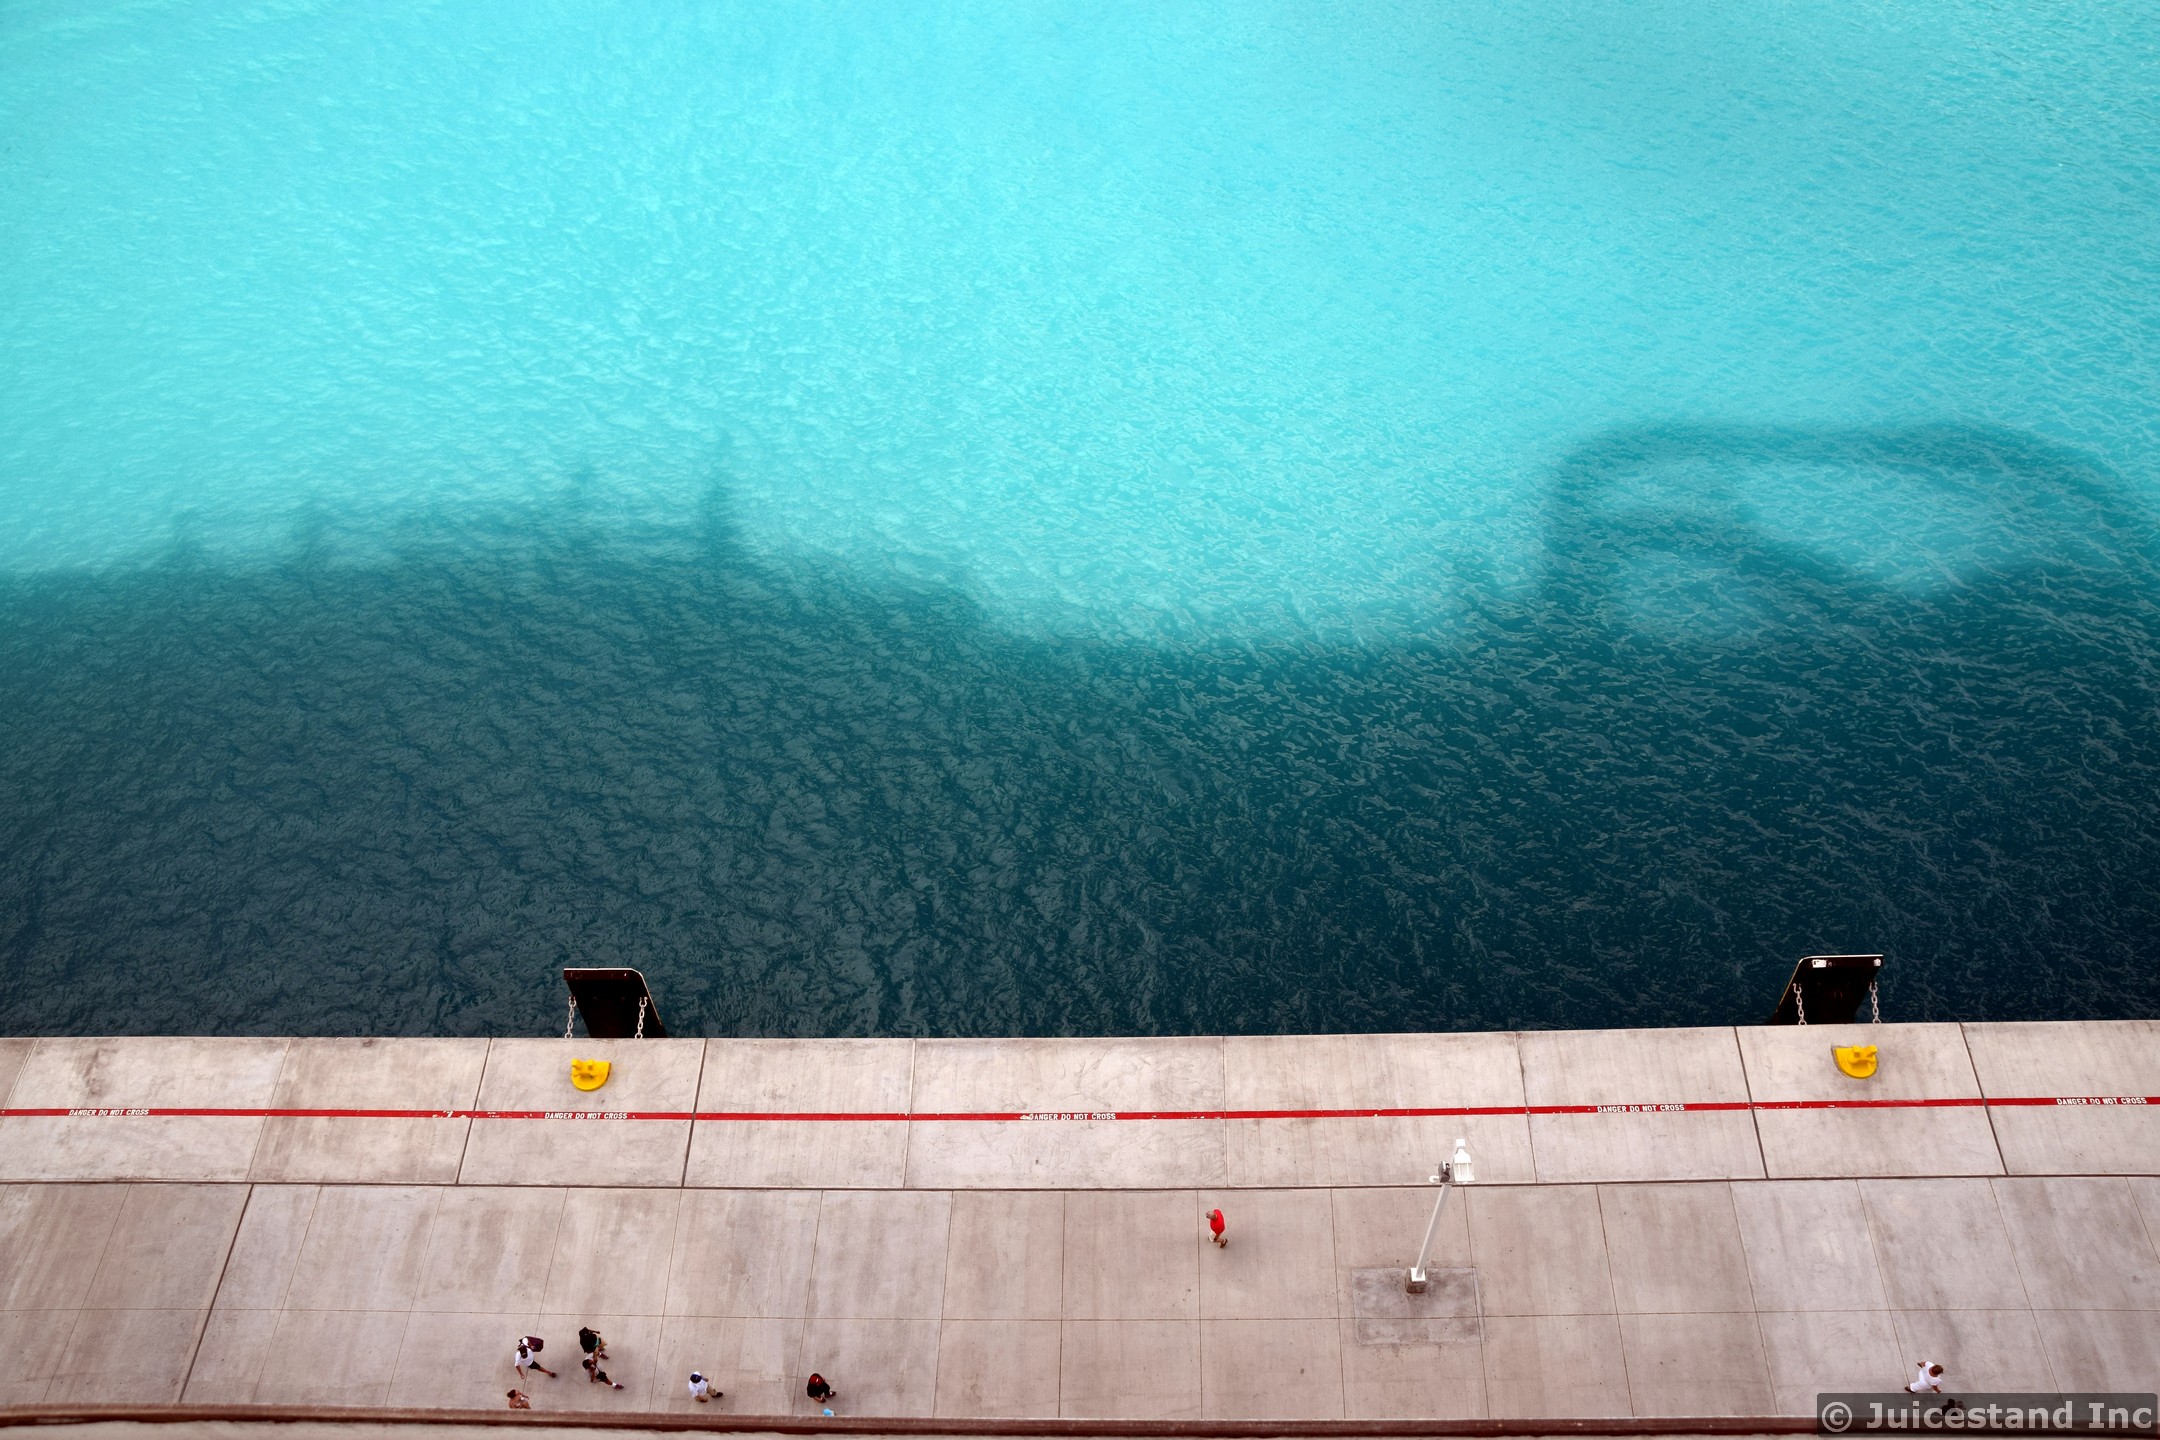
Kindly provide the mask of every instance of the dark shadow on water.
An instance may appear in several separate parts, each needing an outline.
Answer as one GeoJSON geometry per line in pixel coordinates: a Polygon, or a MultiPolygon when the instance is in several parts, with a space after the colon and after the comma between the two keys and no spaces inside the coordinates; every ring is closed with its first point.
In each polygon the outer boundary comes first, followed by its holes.
{"type": "Polygon", "coordinates": [[[1231,1032],[1720,1023],[1758,1019],[1796,954],[1864,946],[1889,952],[1892,1019],[2160,1014],[2160,690],[2151,521],[2096,464],[2027,436],[1973,427],[1831,433],[1676,427],[1616,432],[1578,450],[1552,478],[1542,579],[1526,591],[1468,575],[1468,618],[1385,648],[1329,648],[1304,639],[1184,647],[1014,638],[954,590],[759,558],[738,542],[716,501],[702,534],[643,545],[611,540],[562,507],[415,532],[390,565],[327,564],[319,533],[285,565],[235,572],[187,556],[121,575],[0,580],[0,952],[11,1032],[544,1033],[561,1018],[557,964],[617,958],[647,970],[680,1034],[1231,1032]],[[1885,515],[1962,514],[1948,581],[1916,588],[1786,541],[1749,508],[1764,476],[1798,474],[1808,485],[1891,496],[1885,515]]]}

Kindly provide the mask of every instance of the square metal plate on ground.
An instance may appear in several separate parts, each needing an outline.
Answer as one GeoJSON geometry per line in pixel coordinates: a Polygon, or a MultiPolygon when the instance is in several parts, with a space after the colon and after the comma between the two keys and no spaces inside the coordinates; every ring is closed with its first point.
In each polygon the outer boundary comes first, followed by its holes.
{"type": "Polygon", "coordinates": [[[1477,1343],[1482,1339],[1481,1308],[1475,1268],[1428,1268],[1429,1289],[1415,1295],[1404,1290],[1409,1271],[1401,1268],[1353,1269],[1351,1277],[1357,1344],[1369,1345],[1450,1344],[1477,1343]]]}

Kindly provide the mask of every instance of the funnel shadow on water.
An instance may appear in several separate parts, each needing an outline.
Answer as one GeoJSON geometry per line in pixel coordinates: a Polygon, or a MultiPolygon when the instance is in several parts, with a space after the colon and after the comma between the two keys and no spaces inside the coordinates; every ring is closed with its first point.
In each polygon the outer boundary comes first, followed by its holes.
{"type": "MultiPolygon", "coordinates": [[[[1761,995],[1774,997],[1776,958],[1841,948],[1889,951],[1901,1018],[2140,1013],[2155,989],[2134,958],[2160,929],[2160,890],[2146,879],[2160,836],[2137,792],[2159,777],[2153,524],[2111,475],[2079,453],[2001,427],[1928,425],[1844,430],[1677,426],[1621,429],[1580,448],[1561,465],[1550,490],[1537,628],[1565,678],[1538,688],[1545,705],[1573,716],[1533,766],[1569,783],[1592,814],[1585,843],[1637,850],[1633,870],[1678,931],[1681,911],[1698,904],[1703,949],[1747,961],[1761,995]]],[[[1623,942],[1608,964],[1657,963],[1623,942]]]]}

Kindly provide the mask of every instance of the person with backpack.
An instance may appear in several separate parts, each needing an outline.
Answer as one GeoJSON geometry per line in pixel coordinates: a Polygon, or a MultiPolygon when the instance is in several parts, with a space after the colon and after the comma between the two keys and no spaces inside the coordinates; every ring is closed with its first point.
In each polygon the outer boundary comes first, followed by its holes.
{"type": "Polygon", "coordinates": [[[538,1354],[544,1347],[544,1340],[539,1336],[527,1335],[519,1338],[516,1345],[514,1364],[520,1379],[524,1379],[528,1369],[536,1371],[555,1379],[557,1373],[545,1367],[538,1359],[538,1354]]]}
{"type": "Polygon", "coordinates": [[[579,1328],[578,1336],[581,1348],[586,1355],[595,1356],[600,1359],[608,1358],[606,1341],[600,1334],[588,1326],[579,1328]]]}

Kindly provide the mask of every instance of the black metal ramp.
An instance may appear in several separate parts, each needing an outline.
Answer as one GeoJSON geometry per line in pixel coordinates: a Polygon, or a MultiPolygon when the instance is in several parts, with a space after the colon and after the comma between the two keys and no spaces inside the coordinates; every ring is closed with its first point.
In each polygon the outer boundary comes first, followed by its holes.
{"type": "Polygon", "coordinates": [[[1800,959],[1768,1024],[1778,1025],[1854,1023],[1862,1001],[1869,999],[1881,972],[1883,955],[1814,955],[1800,959]]]}
{"type": "Polygon", "coordinates": [[[562,971],[576,1010],[584,1019],[588,1035],[594,1039],[667,1038],[668,1033],[644,978],[638,970],[625,967],[599,967],[591,968],[566,968],[562,971]]]}

